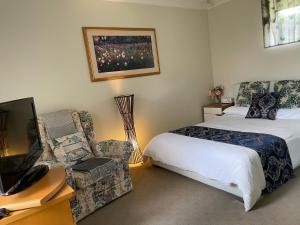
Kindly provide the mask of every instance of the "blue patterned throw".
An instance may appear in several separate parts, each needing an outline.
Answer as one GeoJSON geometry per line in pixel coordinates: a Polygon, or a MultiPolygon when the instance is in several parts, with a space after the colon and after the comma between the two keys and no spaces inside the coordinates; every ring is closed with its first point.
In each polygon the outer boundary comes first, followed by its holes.
{"type": "Polygon", "coordinates": [[[190,137],[220,142],[246,147],[255,150],[258,154],[261,160],[262,165],[264,172],[266,183],[266,188],[267,192],[271,192],[280,186],[285,183],[294,176],[294,172],[290,156],[287,145],[284,139],[273,135],[256,133],[234,131],[211,128],[206,127],[194,126],[187,127],[172,131],[169,132],[190,137]]]}

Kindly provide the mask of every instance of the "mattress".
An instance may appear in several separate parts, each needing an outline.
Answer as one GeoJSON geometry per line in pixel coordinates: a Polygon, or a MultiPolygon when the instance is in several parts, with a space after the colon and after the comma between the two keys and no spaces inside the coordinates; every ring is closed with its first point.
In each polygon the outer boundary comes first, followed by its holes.
{"type": "MultiPolygon", "coordinates": [[[[256,151],[245,147],[229,144],[207,140],[189,137],[171,133],[163,133],[153,138],[146,147],[144,154],[163,164],[168,165],[198,174],[204,177],[218,181],[225,185],[237,185],[242,194],[244,203],[245,210],[249,211],[259,199],[263,190],[266,186],[263,170],[260,159],[256,151]]],[[[276,121],[257,119],[247,119],[240,117],[222,116],[210,121],[196,125],[214,128],[237,131],[271,134],[282,138],[286,141],[294,169],[300,165],[300,150],[298,146],[300,146],[300,120],[274,120],[276,121]]]]}

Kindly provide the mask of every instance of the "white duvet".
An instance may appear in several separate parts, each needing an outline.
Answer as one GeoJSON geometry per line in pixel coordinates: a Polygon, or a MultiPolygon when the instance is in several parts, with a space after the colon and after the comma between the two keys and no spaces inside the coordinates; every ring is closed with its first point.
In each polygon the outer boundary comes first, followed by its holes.
{"type": "MultiPolygon", "coordinates": [[[[219,181],[225,184],[236,184],[242,193],[243,197],[245,210],[249,211],[254,205],[260,197],[262,192],[266,185],[263,171],[260,159],[256,151],[245,147],[218,142],[195,138],[169,133],[163,133],[153,138],[146,147],[144,154],[153,158],[153,160],[185,170],[195,172],[205,177],[219,181]]],[[[228,130],[262,133],[275,135],[286,140],[294,169],[300,165],[300,147],[300,130],[300,120],[276,120],[246,119],[242,117],[235,117],[223,116],[216,119],[197,125],[228,130]]]]}

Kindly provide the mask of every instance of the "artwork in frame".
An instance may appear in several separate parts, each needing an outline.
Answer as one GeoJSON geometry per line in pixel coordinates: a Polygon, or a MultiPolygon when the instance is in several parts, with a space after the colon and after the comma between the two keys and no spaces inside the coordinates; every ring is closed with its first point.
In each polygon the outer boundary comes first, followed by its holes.
{"type": "Polygon", "coordinates": [[[118,28],[84,27],[82,28],[89,67],[90,77],[93,82],[106,80],[119,79],[142,76],[158,74],[160,73],[160,69],[155,29],[147,28],[118,28]]]}

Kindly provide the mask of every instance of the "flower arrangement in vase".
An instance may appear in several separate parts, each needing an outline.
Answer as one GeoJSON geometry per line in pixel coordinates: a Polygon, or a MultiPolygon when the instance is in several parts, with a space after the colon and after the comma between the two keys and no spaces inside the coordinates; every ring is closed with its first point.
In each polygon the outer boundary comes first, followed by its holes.
{"type": "Polygon", "coordinates": [[[213,88],[209,90],[209,96],[213,99],[214,99],[216,103],[221,103],[221,97],[223,94],[224,90],[224,86],[223,85],[220,85],[216,86],[213,88]]]}

